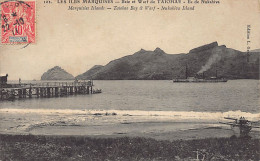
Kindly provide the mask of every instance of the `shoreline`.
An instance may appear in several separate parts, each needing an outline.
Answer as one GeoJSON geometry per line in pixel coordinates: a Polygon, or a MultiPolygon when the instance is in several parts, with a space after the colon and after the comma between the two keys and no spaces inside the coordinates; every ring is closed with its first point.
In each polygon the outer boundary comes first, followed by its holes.
{"type": "MultiPolygon", "coordinates": [[[[30,132],[26,133],[20,135],[29,135],[52,136],[80,136],[78,137],[86,136],[92,138],[109,138],[128,137],[132,138],[137,137],[141,137],[149,139],[162,140],[174,141],[175,140],[186,140],[214,138],[228,138],[234,135],[239,138],[239,129],[234,129],[232,130],[229,126],[225,127],[212,126],[210,127],[194,127],[194,125],[175,123],[176,125],[172,127],[172,123],[135,123],[133,124],[114,125],[102,126],[81,127],[77,126],[56,126],[38,127],[29,131],[30,132]],[[193,128],[181,130],[185,125],[190,126],[193,128]]],[[[260,139],[260,132],[254,129],[250,132],[249,136],[255,139],[260,139]]]]}
{"type": "MultiPolygon", "coordinates": [[[[230,126],[219,124],[218,122],[223,120],[224,116],[230,116],[237,117],[240,115],[246,116],[252,120],[258,119],[259,114],[254,114],[239,112],[230,112],[222,114],[211,113],[185,112],[178,112],[152,111],[117,111],[113,110],[95,111],[86,111],[78,110],[74,111],[60,110],[47,110],[47,111],[39,109],[35,110],[19,110],[15,109],[14,111],[10,110],[0,112],[0,120],[3,124],[0,124],[0,134],[43,135],[69,135],[67,136],[77,135],[93,137],[111,137],[109,138],[118,137],[140,137],[157,139],[162,140],[176,140],[181,139],[186,140],[191,139],[214,138],[218,138],[229,137],[235,134],[239,137],[239,132],[231,130],[230,126]]],[[[251,132],[252,138],[260,139],[260,133],[259,129],[253,129],[251,132]]]]}

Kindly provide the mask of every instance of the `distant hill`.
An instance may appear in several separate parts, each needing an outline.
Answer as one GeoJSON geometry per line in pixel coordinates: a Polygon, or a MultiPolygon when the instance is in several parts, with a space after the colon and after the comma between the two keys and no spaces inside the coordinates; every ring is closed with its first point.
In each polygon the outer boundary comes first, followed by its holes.
{"type": "Polygon", "coordinates": [[[77,76],[75,77],[80,80],[81,79],[82,80],[83,79],[87,80],[92,79],[92,78],[99,70],[103,68],[103,66],[101,65],[96,65],[94,66],[90,69],[84,73],[77,76]]]}
{"type": "Polygon", "coordinates": [[[75,79],[73,75],[70,74],[60,67],[58,66],[56,66],[50,69],[41,76],[41,80],[71,80],[75,79]]]}
{"type": "Polygon", "coordinates": [[[195,76],[196,74],[204,72],[206,77],[215,76],[217,70],[218,77],[224,77],[230,79],[259,79],[259,58],[260,52],[254,52],[249,54],[249,57],[246,52],[242,52],[226,47],[225,45],[219,46],[217,42],[215,42],[201,46],[195,49],[191,49],[189,53],[185,54],[168,54],[158,47],[153,51],[147,51],[142,49],[132,55],[125,56],[110,62],[104,66],[95,66],[86,72],[76,77],[82,79],[112,80],[159,80],[177,78],[185,78],[185,66],[188,65],[188,76],[195,76]]]}

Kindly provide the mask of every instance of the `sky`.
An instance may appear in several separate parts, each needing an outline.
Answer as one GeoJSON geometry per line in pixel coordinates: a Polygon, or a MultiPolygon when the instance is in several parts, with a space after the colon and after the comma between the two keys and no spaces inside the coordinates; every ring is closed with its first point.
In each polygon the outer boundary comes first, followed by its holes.
{"type": "Polygon", "coordinates": [[[152,50],[159,47],[167,53],[172,54],[187,53],[190,49],[216,41],[221,45],[226,45],[227,47],[242,51],[246,51],[247,45],[247,25],[251,25],[250,38],[250,49],[260,49],[260,0],[220,0],[220,5],[197,5],[194,11],[99,11],[67,11],[69,4],[57,4],[56,0],[52,0],[52,4],[43,4],[43,1],[37,1],[36,19],[37,33],[36,43],[23,48],[24,45],[6,45],[0,44],[0,74],[9,73],[9,80],[17,80],[20,78],[24,80],[40,79],[41,75],[49,69],[55,66],[60,66],[74,76],[81,74],[95,65],[105,65],[112,60],[135,53],[141,49],[152,50]]]}

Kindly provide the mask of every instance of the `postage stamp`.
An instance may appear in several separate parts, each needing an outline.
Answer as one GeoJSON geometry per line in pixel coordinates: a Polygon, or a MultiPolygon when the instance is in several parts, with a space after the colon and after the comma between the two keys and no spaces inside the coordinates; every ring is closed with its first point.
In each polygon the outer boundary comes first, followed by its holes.
{"type": "Polygon", "coordinates": [[[1,43],[4,44],[18,44],[31,43],[35,43],[36,32],[35,15],[35,1],[6,1],[2,3],[1,4],[1,43]]]}

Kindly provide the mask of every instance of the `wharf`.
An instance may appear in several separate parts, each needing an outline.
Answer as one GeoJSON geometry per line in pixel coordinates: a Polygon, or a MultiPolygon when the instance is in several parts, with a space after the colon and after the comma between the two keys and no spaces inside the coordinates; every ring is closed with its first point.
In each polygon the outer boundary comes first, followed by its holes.
{"type": "Polygon", "coordinates": [[[0,101],[5,100],[13,100],[17,98],[34,98],[32,97],[40,98],[61,97],[65,96],[83,94],[81,95],[88,94],[94,94],[96,90],[93,90],[93,81],[84,81],[82,82],[43,82],[39,83],[19,84],[6,84],[1,86],[0,89],[0,101]]]}

